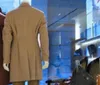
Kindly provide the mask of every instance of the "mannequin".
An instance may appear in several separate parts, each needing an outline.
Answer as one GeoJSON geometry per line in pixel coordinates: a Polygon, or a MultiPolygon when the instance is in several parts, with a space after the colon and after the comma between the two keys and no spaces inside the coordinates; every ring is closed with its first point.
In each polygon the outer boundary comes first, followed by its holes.
{"type": "Polygon", "coordinates": [[[39,82],[38,81],[42,79],[42,69],[48,68],[49,62],[48,64],[49,58],[49,53],[48,36],[48,32],[47,30],[45,17],[43,12],[30,6],[28,0],[24,0],[20,3],[22,4],[15,10],[8,13],[7,14],[5,20],[4,28],[2,32],[3,34],[3,67],[6,71],[10,71],[10,82],[14,83],[12,84],[15,85],[23,85],[23,81],[29,81],[29,85],[38,85],[39,82]],[[41,47],[39,47],[38,41],[37,36],[38,38],[38,34],[40,34],[40,39],[41,47]],[[44,61],[44,64],[41,68],[41,61],[44,61]],[[41,56],[42,54],[42,58],[41,56]]]}
{"type": "MultiPolygon", "coordinates": [[[[49,61],[44,61],[44,66],[43,64],[42,69],[44,69],[48,68],[49,63],[47,62],[49,61]]],[[[9,71],[9,64],[5,63],[4,62],[3,66],[6,71],[9,71]]],[[[21,3],[28,3],[29,5],[29,0],[21,0],[21,3]]]]}

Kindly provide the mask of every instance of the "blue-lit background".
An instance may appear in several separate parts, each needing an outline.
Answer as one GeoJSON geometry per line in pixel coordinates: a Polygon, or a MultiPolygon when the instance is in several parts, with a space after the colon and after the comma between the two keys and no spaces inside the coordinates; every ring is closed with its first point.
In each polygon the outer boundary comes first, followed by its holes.
{"type": "MultiPolygon", "coordinates": [[[[86,0],[86,16],[87,20],[86,18],[87,22],[87,24],[86,22],[87,26],[86,28],[81,34],[81,38],[85,38],[88,39],[86,40],[91,39],[95,37],[100,36],[100,0],[86,0]]],[[[100,47],[98,43],[97,47],[98,53],[97,51],[97,56],[100,56],[100,47]]],[[[87,49],[86,47],[86,55],[89,56],[90,56],[87,49]]]]}
{"type": "MultiPolygon", "coordinates": [[[[74,37],[73,36],[69,36],[69,33],[67,32],[61,32],[57,31],[59,32],[49,32],[50,46],[50,65],[48,71],[49,69],[48,77],[49,75],[49,79],[56,79],[65,78],[69,78],[71,75],[71,42],[70,37],[74,37]]],[[[70,33],[72,33],[71,31],[70,33]]]]}
{"type": "Polygon", "coordinates": [[[87,37],[86,35],[87,39],[89,39],[100,35],[100,0],[87,0],[87,4],[86,2],[87,6],[87,9],[86,7],[87,11],[87,27],[86,31],[87,37]]]}
{"type": "MultiPolygon", "coordinates": [[[[66,26],[57,31],[49,31],[49,35],[50,51],[50,64],[48,69],[43,70],[43,80],[40,81],[40,85],[45,85],[45,81],[49,78],[50,79],[69,78],[71,75],[71,39],[75,38],[75,31],[73,26],[73,28],[69,26],[69,27],[66,26]]],[[[78,6],[80,4],[76,5],[74,4],[76,3],[82,0],[79,0],[76,0],[75,3],[72,1],[71,0],[71,4],[72,5],[68,4],[69,2],[65,1],[67,2],[69,8],[65,11],[62,10],[66,8],[66,3],[62,3],[64,4],[62,8],[60,6],[62,5],[56,4],[57,0],[54,0],[54,3],[49,4],[50,7],[48,7],[48,4],[51,0],[32,0],[32,1],[31,5],[43,11],[46,17],[47,21],[51,22],[50,23],[50,24],[54,21],[55,21],[61,17],[61,13],[59,12],[63,12],[62,16],[63,15],[67,14],[67,11],[71,11],[76,8],[82,8],[78,6]],[[52,13],[56,11],[56,6],[59,7],[59,10],[56,14],[56,18],[55,15],[54,17],[52,13]],[[52,15],[51,18],[50,16],[48,19],[48,15],[52,15]],[[53,12],[50,10],[54,9],[53,10],[53,12]],[[52,16],[53,16],[53,20],[52,18],[51,20],[52,17],[52,16]],[[77,7],[72,7],[75,6],[77,7]],[[48,11],[49,9],[49,13],[48,11]]],[[[96,9],[98,8],[98,4],[99,2],[100,4],[100,1],[96,0],[85,0],[88,2],[84,5],[87,7],[85,11],[86,11],[87,21],[87,26],[85,31],[81,33],[81,38],[84,38],[89,39],[100,35],[100,16],[97,17],[97,13],[94,13],[100,11],[100,9],[96,9]],[[94,1],[98,2],[97,4],[94,1]]],[[[4,13],[6,13],[14,9],[19,6],[20,2],[20,0],[1,0],[0,2],[0,6],[2,9],[4,13]]],[[[67,17],[66,21],[62,20],[61,24],[62,23],[66,22],[68,18],[72,17],[73,18],[71,14],[69,17],[67,17]]],[[[99,53],[100,47],[98,47],[98,53],[100,56],[100,51],[99,53]]],[[[73,13],[73,15],[77,14],[77,11],[73,13]]],[[[54,27],[50,28],[52,29],[52,30],[56,28],[54,27]]],[[[84,1],[86,1],[84,0],[83,0],[81,1],[84,1]]],[[[27,85],[27,81],[26,84],[27,85]]],[[[58,0],[59,1],[61,0],[58,0]]]]}

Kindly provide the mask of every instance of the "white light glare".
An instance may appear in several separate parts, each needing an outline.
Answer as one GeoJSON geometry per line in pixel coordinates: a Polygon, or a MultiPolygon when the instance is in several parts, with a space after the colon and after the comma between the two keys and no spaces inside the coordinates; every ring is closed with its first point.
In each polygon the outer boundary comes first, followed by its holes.
{"type": "MultiPolygon", "coordinates": [[[[75,25],[75,40],[80,39],[80,25],[81,24],[77,23],[75,25]]],[[[75,47],[76,50],[80,48],[80,45],[76,44],[75,47]]]]}

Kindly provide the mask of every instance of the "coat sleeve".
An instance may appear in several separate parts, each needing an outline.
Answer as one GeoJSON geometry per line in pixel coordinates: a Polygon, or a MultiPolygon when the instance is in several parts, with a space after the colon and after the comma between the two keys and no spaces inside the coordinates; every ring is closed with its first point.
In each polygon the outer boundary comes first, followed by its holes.
{"type": "Polygon", "coordinates": [[[49,61],[49,45],[48,32],[46,22],[45,16],[43,15],[41,19],[41,22],[39,30],[40,36],[41,49],[42,53],[42,57],[43,61],[49,61]]]}
{"type": "Polygon", "coordinates": [[[9,15],[6,15],[6,17],[4,21],[4,27],[2,32],[3,46],[3,63],[9,64],[10,62],[10,54],[11,50],[10,52],[11,46],[12,36],[12,32],[11,28],[10,23],[9,15]]]}

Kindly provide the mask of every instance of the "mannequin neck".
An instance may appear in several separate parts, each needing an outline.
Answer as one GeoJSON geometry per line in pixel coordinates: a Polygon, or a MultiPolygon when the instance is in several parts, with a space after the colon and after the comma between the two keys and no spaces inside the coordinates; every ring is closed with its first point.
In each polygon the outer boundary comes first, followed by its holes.
{"type": "Polygon", "coordinates": [[[29,0],[21,0],[21,3],[28,3],[29,5],[29,0]]]}

